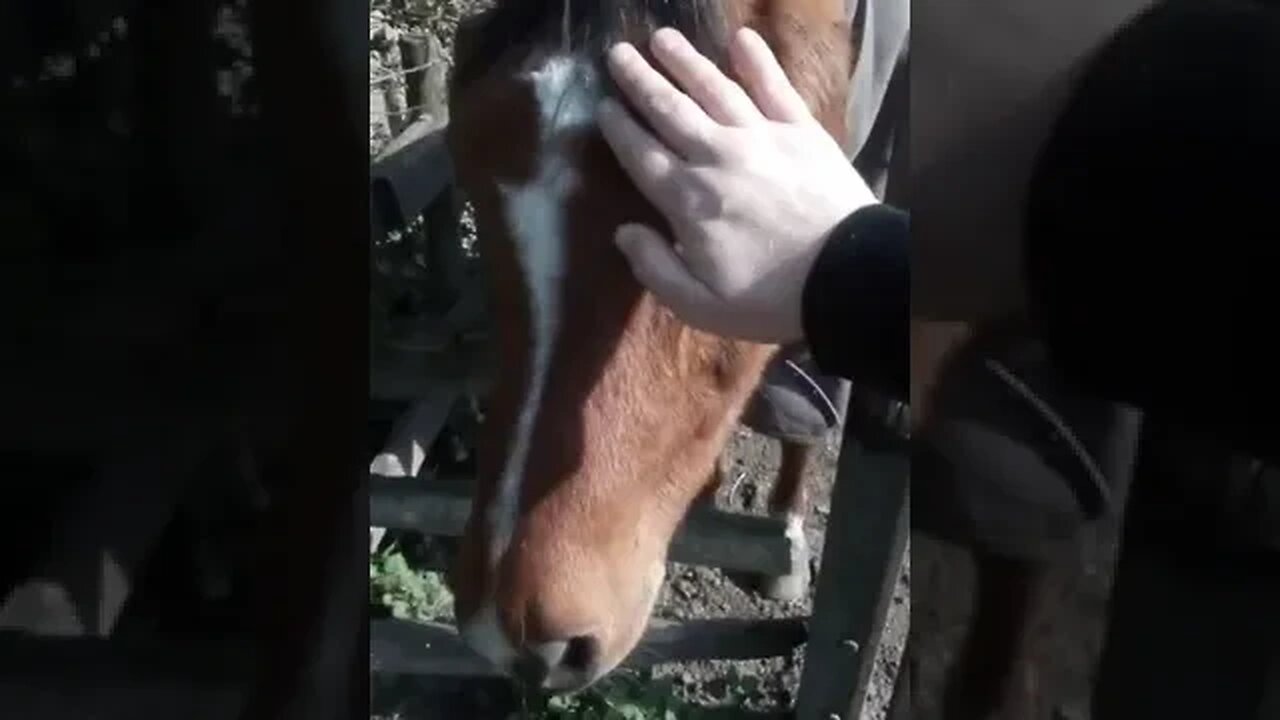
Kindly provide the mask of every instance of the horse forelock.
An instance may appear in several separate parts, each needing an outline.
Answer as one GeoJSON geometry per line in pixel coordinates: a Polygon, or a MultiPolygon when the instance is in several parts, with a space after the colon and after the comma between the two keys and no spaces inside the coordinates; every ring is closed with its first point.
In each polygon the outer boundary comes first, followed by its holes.
{"type": "MultiPolygon", "coordinates": [[[[607,48],[618,41],[631,41],[643,50],[647,36],[659,27],[673,27],[681,30],[705,53],[720,61],[725,59],[731,21],[729,8],[752,3],[736,0],[547,0],[543,1],[502,2],[464,22],[458,30],[451,88],[461,91],[493,71],[505,58],[515,55],[527,58],[537,58],[549,53],[578,56],[601,68],[607,48]]],[[[605,92],[612,92],[611,84],[606,79],[605,92]]]]}

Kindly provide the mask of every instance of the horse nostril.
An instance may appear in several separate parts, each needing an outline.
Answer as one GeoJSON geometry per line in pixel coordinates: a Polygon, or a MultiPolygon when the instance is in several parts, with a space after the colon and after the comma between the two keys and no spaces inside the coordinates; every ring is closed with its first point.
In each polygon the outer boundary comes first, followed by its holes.
{"type": "Polygon", "coordinates": [[[528,646],[511,665],[511,676],[527,687],[540,687],[549,681],[558,687],[567,682],[572,685],[585,678],[594,670],[600,659],[600,640],[592,635],[578,635],[565,641],[552,641],[528,646]]]}
{"type": "Polygon", "coordinates": [[[512,676],[526,686],[535,687],[540,686],[549,674],[551,663],[544,655],[542,651],[545,646],[541,646],[522,653],[513,663],[511,669],[512,676]]]}
{"type": "Polygon", "coordinates": [[[573,687],[587,678],[598,665],[600,650],[599,640],[592,635],[575,636],[567,641],[552,641],[527,646],[510,667],[511,676],[527,687],[540,687],[549,682],[558,689],[573,687]]]}
{"type": "Polygon", "coordinates": [[[565,668],[577,672],[586,672],[595,666],[600,652],[600,643],[594,636],[582,635],[570,639],[559,664],[565,668]]]}

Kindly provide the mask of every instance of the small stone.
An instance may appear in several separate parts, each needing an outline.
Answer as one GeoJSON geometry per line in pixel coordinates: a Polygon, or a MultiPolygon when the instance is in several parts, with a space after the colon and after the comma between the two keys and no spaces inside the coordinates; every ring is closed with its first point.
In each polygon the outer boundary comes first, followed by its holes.
{"type": "Polygon", "coordinates": [[[56,55],[46,59],[44,74],[50,77],[54,77],[64,79],[72,77],[75,73],[76,69],[76,62],[75,58],[69,55],[56,55]]]}

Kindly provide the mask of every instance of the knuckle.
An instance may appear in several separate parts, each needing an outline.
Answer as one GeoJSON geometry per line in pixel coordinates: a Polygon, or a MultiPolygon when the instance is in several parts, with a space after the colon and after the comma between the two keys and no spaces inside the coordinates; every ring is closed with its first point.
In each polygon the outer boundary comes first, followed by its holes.
{"type": "Polygon", "coordinates": [[[743,143],[744,137],[739,134],[732,132],[733,128],[713,127],[709,126],[704,128],[702,141],[713,159],[724,165],[732,165],[744,154],[749,155],[750,146],[743,143]]]}
{"type": "Polygon", "coordinates": [[[713,65],[709,63],[698,62],[696,66],[690,71],[690,83],[708,94],[720,94],[722,89],[722,77],[720,71],[713,65]]]}
{"type": "Polygon", "coordinates": [[[679,195],[678,212],[684,218],[692,220],[703,219],[709,215],[710,205],[709,201],[711,194],[704,188],[691,185],[683,188],[679,195]]]}
{"type": "Polygon", "coordinates": [[[715,179],[704,173],[693,173],[685,185],[684,199],[686,212],[689,217],[703,219],[722,217],[726,208],[726,201],[725,194],[715,179]]]}
{"type": "Polygon", "coordinates": [[[640,158],[639,165],[645,180],[654,180],[659,179],[669,174],[670,166],[666,157],[661,153],[655,150],[650,150],[640,158]]]}

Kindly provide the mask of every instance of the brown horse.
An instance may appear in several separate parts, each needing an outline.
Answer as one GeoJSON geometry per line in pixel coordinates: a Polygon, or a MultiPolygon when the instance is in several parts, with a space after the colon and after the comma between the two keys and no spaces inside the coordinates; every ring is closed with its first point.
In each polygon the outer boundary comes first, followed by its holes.
{"type": "Polygon", "coordinates": [[[659,215],[622,173],[593,123],[596,104],[615,91],[602,64],[606,48],[625,39],[647,53],[647,39],[657,26],[677,27],[705,54],[722,61],[731,32],[746,25],[762,33],[821,123],[836,139],[846,138],[845,107],[854,54],[843,0],[572,0],[533,2],[504,2],[460,29],[450,103],[449,143],[459,183],[474,205],[491,292],[499,367],[481,442],[476,499],[451,576],[461,632],[475,650],[530,684],[560,690],[585,687],[618,665],[640,639],[664,578],[668,543],[691,504],[710,487],[717,458],[777,348],[715,337],[684,325],[639,287],[610,239],[624,221],[664,226],[659,215]]]}

